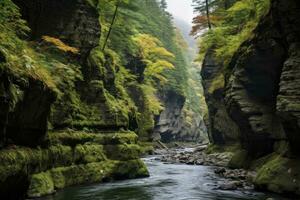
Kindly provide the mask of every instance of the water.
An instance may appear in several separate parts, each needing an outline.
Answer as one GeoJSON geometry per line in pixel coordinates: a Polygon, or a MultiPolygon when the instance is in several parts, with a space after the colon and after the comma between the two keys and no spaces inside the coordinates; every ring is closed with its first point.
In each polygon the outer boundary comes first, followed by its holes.
{"type": "MultiPolygon", "coordinates": [[[[214,168],[205,166],[196,166],[173,164],[164,164],[151,158],[144,159],[151,174],[149,178],[121,181],[117,182],[100,184],[74,187],[68,188],[57,193],[56,195],[43,198],[43,200],[264,200],[272,196],[267,194],[250,191],[228,191],[216,190],[217,181],[222,181],[222,179],[213,173],[214,168]]],[[[278,198],[281,200],[284,198],[278,198]]]]}

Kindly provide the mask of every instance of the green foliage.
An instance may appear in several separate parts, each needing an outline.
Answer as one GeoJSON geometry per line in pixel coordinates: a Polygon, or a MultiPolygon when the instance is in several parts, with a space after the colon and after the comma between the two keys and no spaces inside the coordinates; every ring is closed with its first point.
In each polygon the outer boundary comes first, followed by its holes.
{"type": "MultiPolygon", "coordinates": [[[[162,47],[156,49],[156,54],[161,55],[167,52],[169,52],[174,55],[173,59],[168,61],[175,67],[174,69],[164,70],[162,74],[156,78],[161,79],[168,80],[164,87],[167,91],[167,89],[175,90],[183,94],[186,83],[187,75],[185,67],[186,63],[178,44],[175,40],[176,36],[175,30],[172,23],[170,14],[165,11],[165,6],[163,2],[160,4],[154,1],[135,0],[137,1],[130,1],[126,4],[121,4],[117,18],[112,32],[110,37],[108,46],[120,55],[122,63],[126,64],[129,61],[126,59],[128,55],[135,55],[135,53],[141,49],[136,45],[137,41],[137,37],[145,37],[147,35],[160,41],[158,46],[162,47]]],[[[114,9],[115,1],[108,2],[104,1],[100,1],[101,6],[99,6],[101,18],[100,16],[102,27],[102,35],[106,35],[108,31],[114,9]]],[[[151,68],[156,68],[157,65],[162,66],[159,62],[151,68]]],[[[103,43],[104,38],[102,37],[100,43],[103,43]]],[[[150,70],[149,75],[154,75],[150,72],[154,70],[150,70]]],[[[172,65],[166,65],[170,68],[172,65]]]]}
{"type": "Polygon", "coordinates": [[[19,8],[10,0],[2,0],[0,3],[0,28],[1,32],[8,32],[11,34],[16,34],[20,36],[25,36],[28,31],[29,33],[29,29],[27,26],[25,21],[21,19],[21,16],[19,12],[19,8]]]}
{"type": "Polygon", "coordinates": [[[243,42],[251,37],[253,31],[256,27],[261,17],[267,13],[269,9],[270,0],[244,0],[242,1],[238,1],[230,7],[222,12],[217,13],[219,18],[218,22],[214,28],[205,33],[204,37],[201,38],[200,45],[200,52],[199,59],[202,60],[205,54],[209,49],[214,48],[216,59],[226,66],[228,65],[233,55],[238,49],[243,42]]]}
{"type": "Polygon", "coordinates": [[[174,68],[173,64],[169,61],[175,56],[160,45],[162,45],[160,41],[158,39],[151,36],[147,34],[140,34],[132,39],[136,42],[139,49],[137,54],[136,56],[142,59],[142,60],[146,65],[145,72],[144,70],[145,81],[155,81],[155,79],[159,80],[161,82],[165,82],[168,80],[161,74],[167,69],[174,69],[174,68]]]}
{"type": "Polygon", "coordinates": [[[40,80],[47,86],[56,91],[56,85],[50,74],[49,70],[41,64],[44,62],[43,54],[37,53],[34,49],[29,43],[24,41],[20,39],[20,36],[24,38],[29,31],[29,29],[26,25],[25,21],[21,19],[21,15],[19,11],[18,7],[9,0],[4,0],[0,2],[0,52],[4,55],[6,62],[0,67],[5,67],[6,69],[20,78],[22,77],[25,82],[28,77],[35,79],[40,80]]]}
{"type": "MultiPolygon", "coordinates": [[[[148,108],[151,113],[151,114],[158,115],[164,108],[160,101],[156,95],[157,90],[155,88],[152,84],[151,82],[147,84],[144,84],[140,86],[143,91],[144,99],[144,106],[148,108]]],[[[149,121],[153,121],[153,125],[154,125],[154,121],[152,120],[149,121]]]]}

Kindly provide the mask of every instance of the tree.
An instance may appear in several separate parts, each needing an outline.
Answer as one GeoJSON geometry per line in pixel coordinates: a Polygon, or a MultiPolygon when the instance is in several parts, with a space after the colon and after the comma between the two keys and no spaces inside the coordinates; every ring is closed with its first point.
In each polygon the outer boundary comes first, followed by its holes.
{"type": "Polygon", "coordinates": [[[207,29],[211,29],[217,25],[226,14],[226,10],[232,6],[234,2],[238,1],[236,0],[193,0],[194,6],[193,4],[194,10],[194,11],[197,15],[193,20],[193,25],[194,23],[191,33],[191,35],[198,36],[198,34],[203,32],[203,30],[207,29]]]}
{"type": "Polygon", "coordinates": [[[174,69],[174,65],[170,62],[174,59],[175,56],[170,52],[163,47],[161,41],[160,41],[156,38],[150,35],[146,34],[138,34],[138,35],[134,37],[134,42],[135,41],[138,48],[137,57],[143,58],[142,59],[142,61],[146,64],[146,68],[144,72],[145,80],[151,80],[156,79],[163,83],[167,81],[167,80],[162,74],[165,69],[174,69]]]}
{"type": "Polygon", "coordinates": [[[120,3],[120,1],[116,1],[118,2],[116,3],[114,13],[113,18],[110,25],[109,30],[106,37],[105,42],[104,42],[102,50],[104,51],[108,40],[112,30],[114,24],[116,19],[120,3]]]}
{"type": "Polygon", "coordinates": [[[160,8],[165,11],[167,8],[167,4],[166,0],[161,0],[160,4],[160,8]]]}
{"type": "Polygon", "coordinates": [[[207,21],[209,29],[211,29],[211,25],[210,16],[209,9],[208,0],[205,0],[205,4],[206,10],[207,21]]]}
{"type": "MultiPolygon", "coordinates": [[[[201,39],[200,46],[201,46],[200,51],[199,59],[201,60],[209,49],[213,48],[216,59],[220,61],[224,66],[228,65],[232,57],[242,43],[246,40],[251,36],[261,17],[267,13],[269,9],[270,5],[270,0],[244,0],[240,1],[236,0],[235,1],[231,0],[223,1],[225,0],[219,0],[214,2],[212,9],[213,17],[212,19],[217,18],[217,23],[214,24],[214,29],[211,30],[205,33],[201,39]]],[[[202,28],[199,24],[194,30],[194,34],[200,32],[198,31],[202,28]]]]}
{"type": "Polygon", "coordinates": [[[212,27],[212,26],[210,18],[210,4],[209,0],[193,0],[194,5],[194,12],[199,14],[193,19],[193,23],[196,24],[201,24],[200,28],[201,27],[206,28],[207,26],[210,30],[212,27]],[[202,25],[205,23],[207,23],[207,25],[202,25]]]}
{"type": "MultiPolygon", "coordinates": [[[[129,0],[114,0],[116,1],[112,1],[109,3],[113,2],[115,6],[112,19],[110,23],[108,32],[104,41],[104,43],[102,49],[104,51],[110,36],[114,25],[116,20],[119,9],[120,6],[124,6],[128,4],[129,2],[129,0]]],[[[104,2],[105,4],[105,1],[104,2]]]]}

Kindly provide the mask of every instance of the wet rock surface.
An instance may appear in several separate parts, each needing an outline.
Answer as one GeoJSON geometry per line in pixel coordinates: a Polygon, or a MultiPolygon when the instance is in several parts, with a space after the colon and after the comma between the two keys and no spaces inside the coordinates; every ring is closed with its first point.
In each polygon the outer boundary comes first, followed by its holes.
{"type": "Polygon", "coordinates": [[[243,169],[230,169],[227,167],[234,153],[228,152],[207,154],[206,151],[207,145],[194,145],[188,148],[182,148],[159,149],[155,150],[155,154],[160,155],[156,159],[164,163],[169,164],[183,164],[192,165],[215,166],[214,173],[223,178],[222,180],[217,182],[214,189],[223,190],[253,190],[254,188],[252,181],[256,175],[256,173],[252,171],[248,171],[243,169]]]}
{"type": "Polygon", "coordinates": [[[214,144],[224,146],[238,143],[241,147],[235,154],[229,166],[238,168],[249,167],[257,162],[258,177],[254,182],[257,188],[278,193],[285,193],[299,195],[299,160],[299,145],[300,141],[299,132],[299,114],[300,108],[299,99],[299,56],[299,38],[300,28],[299,11],[300,5],[298,0],[272,0],[269,13],[263,17],[254,31],[253,37],[245,41],[235,53],[228,66],[222,66],[216,59],[213,53],[213,49],[207,52],[203,64],[201,73],[209,112],[209,120],[208,124],[210,141],[214,144]],[[286,172],[291,166],[297,173],[292,174],[286,172]]]}

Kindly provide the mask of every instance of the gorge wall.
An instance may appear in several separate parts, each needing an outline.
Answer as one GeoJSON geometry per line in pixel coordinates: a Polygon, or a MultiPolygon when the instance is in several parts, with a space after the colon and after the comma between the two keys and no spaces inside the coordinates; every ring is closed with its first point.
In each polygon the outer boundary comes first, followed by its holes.
{"type": "Polygon", "coordinates": [[[105,48],[103,45],[115,6],[113,1],[98,0],[36,0],[32,1],[18,0],[1,0],[0,5],[0,178],[0,199],[14,199],[34,198],[54,193],[57,190],[74,185],[148,176],[148,172],[144,164],[139,158],[153,138],[153,131],[157,124],[164,126],[161,122],[166,121],[169,137],[178,140],[197,140],[202,133],[197,129],[203,126],[202,119],[186,120],[190,116],[184,110],[187,97],[184,92],[186,71],[184,59],[178,61],[173,54],[182,55],[174,36],[174,29],[169,17],[156,1],[132,1],[130,6],[123,6],[105,48]],[[123,13],[133,13],[130,8],[134,8],[140,18],[158,12],[157,16],[148,25],[136,20],[127,24],[138,27],[125,27],[123,21],[128,16],[122,17],[123,13]],[[169,29],[160,34],[147,29],[149,25],[160,26],[162,18],[169,29]],[[149,62],[158,68],[164,68],[161,63],[174,69],[162,70],[164,73],[149,71],[149,62]],[[150,41],[152,52],[137,43],[144,40],[150,41]],[[158,98],[158,90],[167,96],[158,98]],[[158,84],[160,79],[167,80],[165,84],[158,84]],[[173,61],[164,61],[165,57],[172,57],[173,61]],[[148,53],[149,57],[141,57],[148,53]]]}
{"type": "Polygon", "coordinates": [[[129,114],[128,101],[120,92],[123,88],[117,88],[116,73],[117,69],[113,56],[108,53],[102,53],[98,47],[100,34],[99,16],[96,6],[87,1],[28,1],[17,0],[13,1],[0,1],[1,16],[0,47],[0,145],[0,199],[15,199],[34,198],[53,193],[57,190],[68,186],[119,179],[143,177],[149,175],[145,165],[139,158],[141,153],[137,135],[127,129],[129,122],[129,114]],[[30,39],[24,40],[25,36],[18,32],[29,30],[21,17],[19,10],[23,19],[27,21],[31,31],[29,35],[30,39]]]}
{"type": "Polygon", "coordinates": [[[187,142],[204,142],[206,139],[206,127],[204,123],[203,117],[203,113],[196,113],[186,109],[186,103],[187,99],[183,96],[177,94],[171,91],[170,91],[161,98],[164,103],[165,108],[157,118],[156,121],[153,136],[156,141],[158,139],[164,142],[180,141],[187,142]]]}
{"type": "Polygon", "coordinates": [[[300,24],[299,16],[300,6],[299,1],[293,0],[272,0],[269,13],[261,19],[252,37],[242,44],[231,60],[230,64],[225,68],[213,57],[213,49],[206,54],[201,73],[205,90],[205,95],[209,110],[209,137],[212,143],[218,145],[239,145],[240,149],[231,160],[230,167],[252,167],[257,170],[258,174],[254,181],[257,188],[270,190],[274,192],[300,194],[300,181],[299,177],[300,161],[299,157],[300,131],[300,95],[299,91],[300,83],[300,50],[299,46],[300,24]]]}

